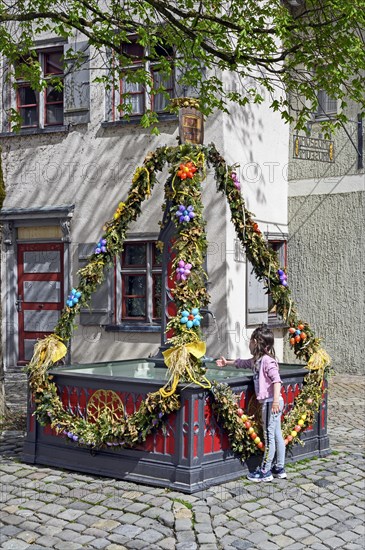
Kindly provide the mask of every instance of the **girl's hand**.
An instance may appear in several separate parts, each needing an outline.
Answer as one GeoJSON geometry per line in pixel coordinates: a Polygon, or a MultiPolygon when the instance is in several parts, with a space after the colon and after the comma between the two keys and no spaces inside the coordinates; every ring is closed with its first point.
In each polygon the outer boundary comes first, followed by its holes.
{"type": "Polygon", "coordinates": [[[271,410],[273,414],[276,414],[280,412],[280,407],[279,402],[273,402],[272,404],[272,408],[271,410]]]}
{"type": "Polygon", "coordinates": [[[218,367],[225,367],[227,364],[227,360],[222,356],[221,355],[220,359],[217,360],[216,363],[218,367]]]}

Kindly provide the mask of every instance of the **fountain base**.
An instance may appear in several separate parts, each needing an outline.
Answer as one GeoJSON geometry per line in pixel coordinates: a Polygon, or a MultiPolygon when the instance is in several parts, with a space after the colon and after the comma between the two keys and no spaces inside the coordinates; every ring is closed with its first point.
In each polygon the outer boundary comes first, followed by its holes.
{"type": "MultiPolygon", "coordinates": [[[[93,450],[78,445],[63,435],[57,435],[49,426],[43,427],[33,418],[34,407],[30,400],[28,408],[28,429],[22,458],[24,462],[52,466],[150,485],[165,487],[187,493],[193,493],[215,485],[237,479],[256,466],[261,460],[261,454],[254,455],[244,464],[231,452],[227,435],[217,422],[211,408],[210,393],[195,385],[182,384],[177,387],[181,402],[181,409],[170,416],[165,430],[157,430],[147,438],[146,442],[132,449],[120,448],[93,450]]],[[[99,390],[115,392],[120,398],[127,414],[133,414],[148,393],[155,391],[165,383],[166,368],[154,367],[152,360],[141,359],[54,369],[50,372],[53,376],[65,409],[84,416],[91,397],[99,390]]],[[[305,446],[297,445],[287,452],[287,460],[291,461],[316,456],[326,456],[330,451],[327,430],[327,394],[325,393],[315,424],[300,435],[305,446]]],[[[239,395],[240,405],[245,410],[254,399],[252,376],[249,372],[235,369],[216,369],[214,363],[207,363],[208,368],[207,375],[211,380],[224,381],[239,395]]],[[[296,396],[300,391],[306,371],[293,365],[281,365],[280,370],[283,383],[284,413],[290,409],[296,396]]]]}

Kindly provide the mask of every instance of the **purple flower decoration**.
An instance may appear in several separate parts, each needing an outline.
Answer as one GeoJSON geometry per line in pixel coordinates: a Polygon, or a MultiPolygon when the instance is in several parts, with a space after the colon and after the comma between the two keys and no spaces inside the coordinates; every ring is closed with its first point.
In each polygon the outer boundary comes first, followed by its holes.
{"type": "Polygon", "coordinates": [[[286,287],[288,285],[287,280],[287,276],[283,270],[281,269],[280,268],[277,272],[279,276],[280,282],[282,285],[286,287]]]}
{"type": "Polygon", "coordinates": [[[239,190],[241,189],[241,186],[237,176],[236,172],[232,171],[231,173],[231,177],[236,188],[239,190]]]}
{"type": "Polygon", "coordinates": [[[186,263],[182,260],[180,260],[178,264],[178,268],[176,270],[176,279],[179,280],[186,280],[189,275],[190,275],[190,271],[192,267],[192,264],[188,263],[186,263]]]}
{"type": "Polygon", "coordinates": [[[187,222],[188,222],[195,217],[194,208],[192,205],[190,205],[186,207],[184,205],[180,205],[177,210],[176,215],[178,218],[180,223],[187,222]]]}
{"type": "Polygon", "coordinates": [[[107,252],[107,248],[106,246],[107,242],[105,238],[102,238],[97,244],[97,245],[94,252],[96,254],[105,253],[107,252]]]}

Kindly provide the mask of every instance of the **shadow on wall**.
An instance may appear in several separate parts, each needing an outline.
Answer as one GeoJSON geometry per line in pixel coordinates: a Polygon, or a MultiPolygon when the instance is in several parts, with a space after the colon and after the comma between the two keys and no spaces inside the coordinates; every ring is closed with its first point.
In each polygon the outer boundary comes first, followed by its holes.
{"type": "MultiPolygon", "coordinates": [[[[266,194],[264,190],[268,183],[263,170],[258,163],[255,151],[255,142],[263,142],[264,138],[264,122],[263,117],[256,105],[248,104],[243,107],[234,104],[230,106],[230,115],[225,118],[228,132],[239,141],[241,149],[245,152],[245,166],[238,169],[240,175],[242,188],[244,193],[245,178],[250,182],[255,183],[255,188],[256,200],[258,204],[267,204],[266,194]]],[[[232,81],[226,83],[234,93],[241,88],[253,87],[257,89],[259,85],[256,81],[251,83],[234,80],[232,76],[232,81]]],[[[258,90],[262,96],[266,101],[267,92],[264,88],[258,90]]],[[[249,196],[246,199],[247,208],[250,209],[249,196]]],[[[227,144],[227,151],[229,151],[229,144],[227,144]]]]}
{"type": "Polygon", "coordinates": [[[131,129],[129,125],[125,127],[98,130],[96,134],[82,126],[67,133],[61,133],[4,138],[4,172],[7,194],[4,207],[27,207],[70,204],[75,203],[75,213],[72,230],[77,232],[76,240],[80,240],[79,235],[89,236],[85,240],[89,242],[99,237],[102,225],[106,220],[111,218],[119,202],[125,197],[130,186],[133,173],[149,151],[167,142],[175,146],[176,122],[162,128],[163,132],[159,138],[152,137],[148,131],[140,127],[131,129]]]}

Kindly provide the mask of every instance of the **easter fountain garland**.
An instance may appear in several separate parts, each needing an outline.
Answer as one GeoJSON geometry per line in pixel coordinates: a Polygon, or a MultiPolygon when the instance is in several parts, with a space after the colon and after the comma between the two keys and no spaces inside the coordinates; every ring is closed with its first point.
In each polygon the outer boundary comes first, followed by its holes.
{"type": "Polygon", "coordinates": [[[207,248],[201,191],[201,184],[205,177],[206,165],[214,168],[218,191],[226,196],[237,235],[244,248],[258,278],[263,280],[277,308],[278,313],[289,326],[289,339],[296,357],[306,361],[308,370],[303,387],[282,424],[286,445],[298,440],[297,434],[311,424],[321,404],[325,371],[331,360],[308,325],[298,319],[288,286],[285,270],[279,265],[276,253],[269,248],[256,222],[243,201],[235,166],[228,166],[213,144],[208,146],[184,145],[176,147],[162,147],[147,155],[142,166],[137,168],[126,201],[120,203],[112,219],[104,225],[104,232],[86,266],[78,271],[79,284],[71,291],[54,333],[36,344],[33,356],[28,366],[30,385],[34,400],[36,417],[41,424],[49,424],[57,432],[65,435],[74,442],[92,447],[132,447],[144,441],[151,432],[163,427],[169,415],[181,406],[176,391],[178,383],[191,381],[210,391],[213,410],[228,434],[232,450],[244,459],[254,452],[263,449],[259,425],[240,409],[237,396],[227,384],[211,383],[205,378],[201,358],[205,353],[205,344],[202,340],[200,309],[208,305],[209,297],[205,285],[207,276],[202,266],[207,248]],[[113,265],[115,255],[121,252],[128,227],[140,215],[142,202],[149,197],[156,181],[156,174],[166,163],[170,165],[170,174],[165,185],[165,209],[169,203],[170,217],[176,225],[176,237],[173,244],[174,259],[172,269],[177,278],[173,293],[177,314],[169,320],[166,331],[174,331],[169,341],[171,347],[163,353],[170,377],[164,387],[148,395],[134,414],[126,415],[122,409],[116,421],[114,412],[107,405],[91,423],[86,415],[82,417],[65,410],[48,370],[67,353],[66,345],[74,329],[76,316],[89,301],[92,294],[103,280],[105,270],[113,265]]]}

